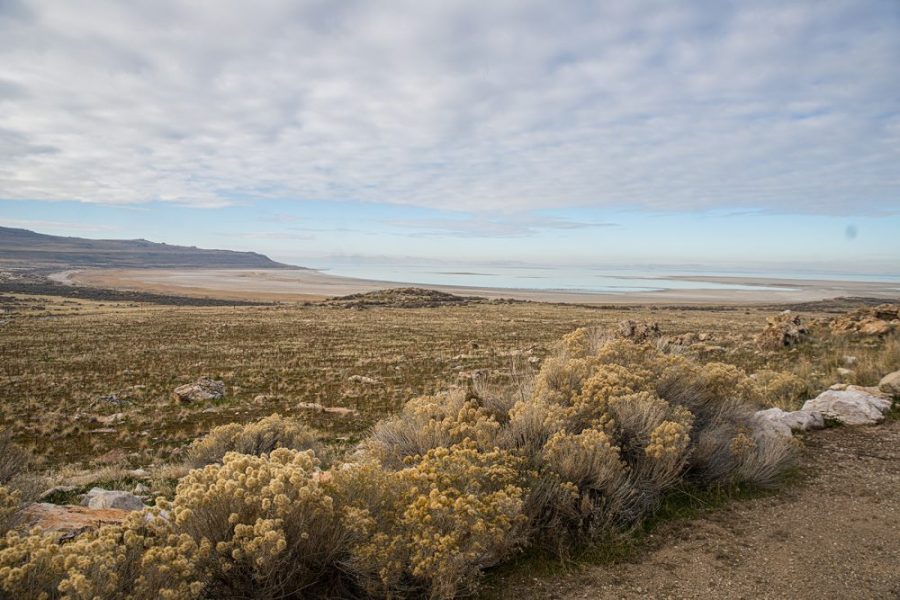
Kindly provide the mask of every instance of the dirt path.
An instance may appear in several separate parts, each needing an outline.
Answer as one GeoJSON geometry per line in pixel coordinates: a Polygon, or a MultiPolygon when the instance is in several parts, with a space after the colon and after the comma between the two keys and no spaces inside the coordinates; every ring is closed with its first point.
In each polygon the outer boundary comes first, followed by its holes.
{"type": "Polygon", "coordinates": [[[507,589],[502,597],[523,600],[542,598],[568,599],[597,598],[720,598],[851,599],[900,598],[900,421],[895,420],[878,427],[840,428],[821,431],[808,436],[801,464],[809,478],[774,496],[733,503],[695,520],[671,524],[654,534],[654,545],[631,563],[588,567],[578,572],[507,589]]]}

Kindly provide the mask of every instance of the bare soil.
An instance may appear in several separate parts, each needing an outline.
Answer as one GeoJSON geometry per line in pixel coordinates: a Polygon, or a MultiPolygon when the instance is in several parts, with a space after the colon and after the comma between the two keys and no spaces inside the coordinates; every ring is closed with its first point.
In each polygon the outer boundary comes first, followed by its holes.
{"type": "Polygon", "coordinates": [[[519,599],[644,598],[694,598],[877,599],[900,598],[900,421],[894,419],[879,427],[845,427],[816,432],[807,436],[801,466],[802,480],[774,495],[737,502],[706,512],[701,518],[668,523],[654,533],[646,549],[627,562],[583,567],[577,571],[550,577],[531,577],[507,586],[499,597],[519,599]]]}

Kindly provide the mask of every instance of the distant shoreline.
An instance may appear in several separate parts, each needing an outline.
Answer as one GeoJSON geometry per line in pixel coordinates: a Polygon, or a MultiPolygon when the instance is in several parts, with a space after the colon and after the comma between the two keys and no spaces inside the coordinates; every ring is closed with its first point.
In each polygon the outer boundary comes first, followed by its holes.
{"type": "Polygon", "coordinates": [[[399,287],[418,287],[462,295],[535,301],[586,304],[772,304],[816,301],[851,296],[862,296],[896,301],[900,296],[897,283],[714,276],[672,276],[665,279],[760,287],[766,289],[663,289],[652,291],[603,292],[422,284],[345,277],[306,269],[72,269],[55,273],[49,277],[55,281],[71,285],[82,285],[136,291],[220,299],[293,302],[322,300],[327,298],[399,287]]]}

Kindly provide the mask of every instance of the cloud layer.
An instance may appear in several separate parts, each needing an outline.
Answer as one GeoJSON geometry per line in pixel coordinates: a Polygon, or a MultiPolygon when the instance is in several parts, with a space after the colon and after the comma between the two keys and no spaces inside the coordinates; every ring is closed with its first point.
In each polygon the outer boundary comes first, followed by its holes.
{"type": "Polygon", "coordinates": [[[6,1],[0,2],[0,199],[72,199],[101,203],[174,202],[196,206],[215,206],[266,199],[384,202],[474,213],[516,213],[566,207],[627,207],[661,211],[731,208],[802,213],[897,214],[900,199],[900,5],[894,0],[714,2],[409,2],[140,1],[128,2],[6,1]]]}

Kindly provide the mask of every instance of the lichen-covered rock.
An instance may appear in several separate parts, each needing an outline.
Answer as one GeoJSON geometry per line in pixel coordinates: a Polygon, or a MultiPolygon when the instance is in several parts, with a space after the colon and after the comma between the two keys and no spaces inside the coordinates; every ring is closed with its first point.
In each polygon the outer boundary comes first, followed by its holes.
{"type": "Polygon", "coordinates": [[[778,408],[772,408],[756,412],[756,418],[778,423],[787,427],[792,431],[804,431],[824,428],[824,418],[821,412],[804,410],[788,412],[778,408]]]}
{"type": "Polygon", "coordinates": [[[866,425],[877,424],[884,420],[884,414],[891,408],[892,402],[872,388],[862,388],[858,386],[843,386],[844,389],[829,389],[813,399],[809,400],[802,406],[803,411],[819,411],[826,417],[835,419],[846,425],[866,425]]]}
{"type": "Polygon", "coordinates": [[[791,314],[789,310],[767,319],[767,325],[757,337],[757,343],[761,348],[773,350],[792,346],[807,339],[808,331],[803,325],[799,316],[791,314]]]}
{"type": "Polygon", "coordinates": [[[82,505],[92,509],[117,509],[125,511],[140,510],[144,508],[143,501],[138,497],[128,492],[113,490],[107,490],[100,488],[92,488],[86,495],[82,502],[82,505]]]}
{"type": "Polygon", "coordinates": [[[900,369],[887,375],[882,378],[879,384],[879,390],[884,393],[896,397],[900,397],[900,369]]]}
{"type": "Polygon", "coordinates": [[[223,381],[206,378],[200,378],[197,381],[177,387],[173,392],[173,398],[177,401],[186,404],[193,402],[222,399],[225,395],[225,385],[223,381]]]}

